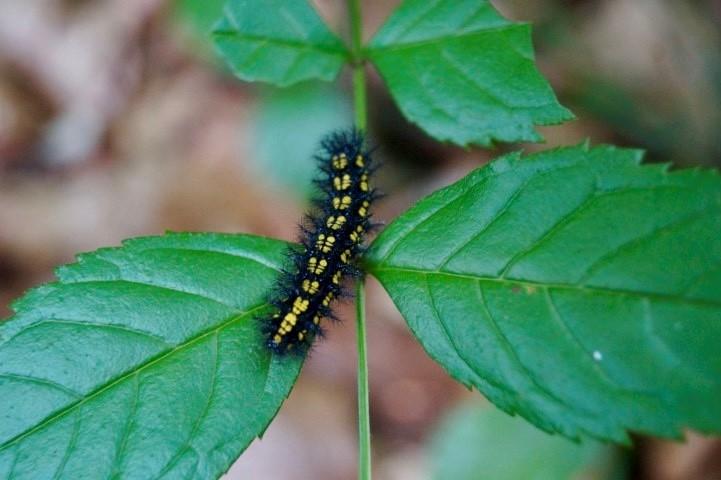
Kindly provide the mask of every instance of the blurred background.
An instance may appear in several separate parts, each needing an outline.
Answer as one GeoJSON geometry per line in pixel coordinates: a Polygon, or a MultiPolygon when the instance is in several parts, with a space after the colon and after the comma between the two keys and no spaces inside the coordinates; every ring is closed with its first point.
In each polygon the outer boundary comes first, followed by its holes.
{"type": "MultiPolygon", "coordinates": [[[[320,135],[351,122],[347,71],[336,85],[304,84],[283,90],[242,83],[231,77],[212,51],[208,32],[222,7],[222,0],[0,0],[0,319],[10,315],[9,303],[27,288],[52,279],[52,267],[72,261],[75,253],[118,244],[124,238],[173,230],[247,232],[291,240],[309,193],[310,159],[320,135]]],[[[374,72],[370,72],[370,120],[372,139],[385,165],[377,181],[388,196],[375,210],[377,219],[388,222],[424,195],[459,178],[497,155],[521,148],[530,151],[590,140],[647,149],[649,161],[671,161],[680,166],[721,166],[721,0],[494,0],[494,4],[511,19],[533,22],[539,66],[578,120],[561,126],[541,129],[548,142],[543,145],[509,145],[490,151],[461,149],[435,143],[401,117],[374,72]]],[[[368,301],[372,423],[375,473],[378,480],[469,479],[721,479],[721,441],[691,433],[685,445],[636,437],[636,449],[617,450],[589,443],[579,446],[540,433],[523,422],[495,412],[481,397],[454,383],[416,344],[386,294],[370,279],[368,301]]],[[[227,479],[351,479],[356,477],[355,334],[349,305],[341,307],[341,316],[349,320],[333,329],[306,363],[299,383],[261,442],[255,442],[228,473],[227,479]]],[[[399,1],[365,0],[366,38],[370,37],[399,1]]],[[[346,35],[343,0],[316,0],[319,11],[340,34],[346,35]]]]}

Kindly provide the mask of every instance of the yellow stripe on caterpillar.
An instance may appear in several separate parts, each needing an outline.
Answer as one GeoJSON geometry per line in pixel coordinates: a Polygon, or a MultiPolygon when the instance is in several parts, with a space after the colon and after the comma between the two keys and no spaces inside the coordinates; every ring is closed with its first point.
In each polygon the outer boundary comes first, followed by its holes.
{"type": "Polygon", "coordinates": [[[294,302],[293,305],[292,310],[295,315],[299,315],[306,311],[307,311],[309,304],[309,300],[305,299],[301,297],[297,297],[294,302]]]}
{"type": "Polygon", "coordinates": [[[322,318],[325,314],[333,318],[333,302],[341,292],[346,272],[350,273],[369,223],[374,195],[372,172],[369,166],[374,163],[371,154],[364,149],[364,140],[361,132],[351,130],[334,133],[322,141],[322,152],[319,156],[320,170],[318,178],[321,196],[314,201],[314,208],[304,217],[301,242],[305,249],[292,248],[289,257],[293,264],[284,267],[270,302],[276,306],[276,312],[272,312],[264,319],[263,330],[266,345],[274,354],[283,355],[293,352],[305,354],[315,339],[322,336],[322,318]]]}
{"type": "Polygon", "coordinates": [[[340,215],[339,217],[331,216],[327,219],[326,226],[333,230],[338,230],[343,227],[347,220],[345,216],[340,215]]]}
{"type": "Polygon", "coordinates": [[[361,177],[360,182],[360,189],[365,192],[368,192],[369,190],[368,175],[364,173],[361,177]]]}
{"type": "Polygon", "coordinates": [[[341,191],[348,189],[351,185],[351,179],[349,174],[345,174],[340,177],[335,177],[333,180],[333,185],[336,190],[341,191]]]}
{"type": "Polygon", "coordinates": [[[320,234],[316,242],[316,248],[320,250],[324,253],[330,252],[334,245],[336,240],[334,236],[327,236],[324,234],[320,234]]]}
{"type": "Polygon", "coordinates": [[[351,197],[347,195],[341,198],[339,197],[334,197],[332,200],[333,207],[337,210],[342,210],[346,209],[351,205],[352,201],[351,197]]]}
{"type": "Polygon", "coordinates": [[[346,264],[349,263],[349,262],[351,258],[351,251],[347,249],[341,253],[340,258],[341,261],[346,264]]]}
{"type": "Polygon", "coordinates": [[[322,301],[322,305],[326,307],[328,307],[334,296],[332,292],[329,292],[326,296],[322,301]]]}
{"type": "Polygon", "coordinates": [[[311,257],[308,262],[308,266],[307,268],[309,272],[317,275],[321,275],[324,271],[328,264],[328,261],[322,257],[319,261],[316,257],[311,257]]]}
{"type": "Polygon", "coordinates": [[[332,157],[332,162],[333,168],[337,170],[341,170],[345,169],[348,164],[348,160],[346,154],[344,153],[339,154],[341,155],[336,155],[332,157]]]}
{"type": "Polygon", "coordinates": [[[355,243],[357,243],[360,239],[360,235],[362,234],[364,230],[362,226],[358,224],[355,231],[351,232],[349,236],[351,240],[355,243]]]}
{"type": "Polygon", "coordinates": [[[313,295],[318,292],[318,291],[320,287],[320,283],[319,282],[315,280],[311,281],[307,279],[302,281],[302,289],[306,292],[312,295],[313,295]]]}

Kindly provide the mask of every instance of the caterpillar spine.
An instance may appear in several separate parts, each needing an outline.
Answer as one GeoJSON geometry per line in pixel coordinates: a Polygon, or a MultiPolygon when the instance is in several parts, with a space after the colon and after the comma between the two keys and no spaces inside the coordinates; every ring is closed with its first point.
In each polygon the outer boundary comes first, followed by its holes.
{"type": "Polygon", "coordinates": [[[291,352],[304,353],[309,349],[315,338],[323,335],[322,318],[335,319],[331,307],[332,303],[345,294],[342,285],[344,277],[361,275],[354,262],[362,249],[363,238],[371,226],[370,206],[377,195],[369,180],[375,166],[370,153],[365,147],[364,135],[356,130],[333,132],[321,142],[321,152],[316,158],[320,174],[315,182],[320,191],[301,227],[300,247],[291,251],[289,257],[289,266],[279,278],[271,300],[276,312],[260,319],[268,348],[276,354],[285,354],[291,352]]]}

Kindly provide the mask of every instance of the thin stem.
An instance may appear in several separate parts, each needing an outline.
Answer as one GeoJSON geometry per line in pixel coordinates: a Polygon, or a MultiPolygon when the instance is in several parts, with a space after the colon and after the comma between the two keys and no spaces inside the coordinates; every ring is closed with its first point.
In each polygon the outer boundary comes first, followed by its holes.
{"type": "MultiPolygon", "coordinates": [[[[360,279],[357,285],[356,298],[356,318],[357,332],[358,368],[357,376],[359,455],[358,480],[371,480],[371,453],[368,374],[367,349],[365,317],[365,297],[364,280],[360,279]]],[[[367,124],[367,112],[366,103],[367,99],[364,60],[362,54],[362,17],[360,0],[348,0],[348,8],[351,31],[351,50],[353,74],[354,107],[356,128],[362,131],[366,130],[367,124]]]]}
{"type": "Polygon", "coordinates": [[[353,72],[353,84],[355,117],[356,127],[361,130],[365,130],[367,126],[367,108],[366,106],[367,100],[365,70],[364,61],[362,53],[362,20],[360,0],[348,0],[349,17],[351,29],[351,53],[353,72]]]}
{"type": "Polygon", "coordinates": [[[353,74],[353,83],[355,112],[355,122],[358,129],[363,131],[366,130],[367,124],[366,95],[366,88],[365,73],[363,65],[361,64],[354,67],[353,74]]]}
{"type": "Polygon", "coordinates": [[[356,315],[357,331],[358,365],[357,382],[358,380],[358,417],[359,439],[359,471],[358,480],[371,480],[371,445],[370,436],[369,403],[368,371],[365,317],[365,291],[363,278],[357,283],[356,296],[356,315]]]}

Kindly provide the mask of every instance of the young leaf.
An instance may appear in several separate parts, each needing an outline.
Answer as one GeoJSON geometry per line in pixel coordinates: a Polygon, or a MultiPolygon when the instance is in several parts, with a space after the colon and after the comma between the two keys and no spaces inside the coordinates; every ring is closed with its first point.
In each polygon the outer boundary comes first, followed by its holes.
{"type": "Polygon", "coordinates": [[[274,359],[264,345],[253,318],[265,308],[264,298],[279,270],[286,245],[279,241],[242,235],[174,234],[126,241],[122,248],[105,249],[79,257],[78,263],[58,269],[58,281],[33,290],[14,305],[16,315],[0,325],[0,479],[69,478],[217,478],[255,437],[261,435],[290,391],[302,363],[295,358],[274,359]]]}
{"type": "Polygon", "coordinates": [[[179,0],[171,4],[172,14],[172,18],[183,30],[188,35],[195,46],[202,48],[204,54],[211,51],[210,32],[220,16],[222,12],[225,0],[179,0]]]}
{"type": "Polygon", "coordinates": [[[269,88],[265,90],[256,113],[253,128],[253,151],[251,161],[259,174],[269,178],[285,190],[303,198],[311,196],[315,191],[313,181],[316,174],[317,162],[314,157],[318,149],[318,139],[342,125],[351,124],[353,115],[345,94],[333,84],[325,84],[317,82],[307,82],[283,89],[269,88]]]}
{"type": "Polygon", "coordinates": [[[513,418],[490,406],[465,405],[452,413],[433,437],[431,444],[432,478],[439,480],[515,480],[522,479],[545,480],[571,479],[610,480],[626,478],[621,457],[614,448],[587,441],[580,445],[559,437],[546,434],[517,418],[513,418]]]}
{"type": "Polygon", "coordinates": [[[317,79],[329,81],[335,78],[348,57],[347,50],[339,38],[331,32],[316,11],[304,0],[291,1],[283,0],[228,0],[225,6],[224,15],[214,29],[214,42],[220,54],[239,78],[246,81],[264,81],[280,86],[287,86],[304,80],[317,79]]]}
{"type": "Polygon", "coordinates": [[[542,139],[533,126],[559,123],[573,118],[572,114],[558,103],[552,90],[535,66],[530,25],[513,23],[501,17],[488,0],[405,0],[372,40],[366,53],[380,72],[404,115],[439,140],[450,141],[460,145],[475,144],[487,146],[494,142],[538,141],[542,139]]]}
{"type": "Polygon", "coordinates": [[[664,165],[640,166],[641,152],[607,147],[577,146],[529,156],[510,155],[476,171],[455,184],[429,196],[390,225],[375,241],[366,258],[373,273],[383,284],[427,351],[459,381],[478,388],[505,411],[517,412],[545,430],[575,438],[586,434],[616,441],[627,441],[626,430],[677,437],[685,426],[705,432],[721,432],[721,358],[718,354],[721,330],[721,177],[714,171],[686,170],[669,173],[664,165]]]}

